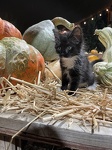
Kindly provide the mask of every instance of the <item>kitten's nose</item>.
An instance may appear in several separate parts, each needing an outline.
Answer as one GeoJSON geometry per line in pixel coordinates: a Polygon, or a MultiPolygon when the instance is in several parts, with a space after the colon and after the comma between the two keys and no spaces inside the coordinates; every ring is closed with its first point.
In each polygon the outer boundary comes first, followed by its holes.
{"type": "Polygon", "coordinates": [[[61,51],[60,56],[64,56],[64,52],[62,52],[61,51]]]}

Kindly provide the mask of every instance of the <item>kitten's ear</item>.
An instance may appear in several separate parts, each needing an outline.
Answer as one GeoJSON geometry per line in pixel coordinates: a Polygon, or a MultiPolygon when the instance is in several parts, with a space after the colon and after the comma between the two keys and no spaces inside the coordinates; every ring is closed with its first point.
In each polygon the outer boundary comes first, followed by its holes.
{"type": "Polygon", "coordinates": [[[81,27],[80,26],[76,26],[73,30],[71,34],[74,38],[75,37],[80,41],[82,41],[83,37],[83,33],[81,27]]]}
{"type": "Polygon", "coordinates": [[[60,35],[58,30],[57,29],[53,29],[54,36],[55,38],[55,42],[58,43],[60,42],[60,35]]]}

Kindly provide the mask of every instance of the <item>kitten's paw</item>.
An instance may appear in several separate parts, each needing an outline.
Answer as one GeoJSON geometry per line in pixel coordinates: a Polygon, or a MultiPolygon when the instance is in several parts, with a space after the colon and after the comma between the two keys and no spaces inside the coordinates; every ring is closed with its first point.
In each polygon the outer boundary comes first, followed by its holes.
{"type": "Polygon", "coordinates": [[[76,94],[76,92],[74,91],[69,91],[68,94],[69,95],[75,96],[76,94]]]}
{"type": "Polygon", "coordinates": [[[95,83],[92,85],[87,87],[87,89],[91,91],[95,91],[97,86],[97,84],[95,83]]]}

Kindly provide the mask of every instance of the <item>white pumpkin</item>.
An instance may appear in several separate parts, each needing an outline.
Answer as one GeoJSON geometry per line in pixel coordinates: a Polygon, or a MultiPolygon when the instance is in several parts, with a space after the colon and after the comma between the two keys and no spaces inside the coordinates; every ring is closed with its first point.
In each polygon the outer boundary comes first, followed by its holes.
{"type": "Polygon", "coordinates": [[[63,25],[64,26],[70,30],[72,30],[74,27],[74,23],[71,23],[66,20],[66,19],[59,17],[55,17],[54,19],[50,20],[45,20],[38,23],[34,25],[33,25],[26,30],[23,35],[23,39],[29,44],[33,45],[36,49],[38,49],[43,56],[45,60],[46,61],[50,61],[57,60],[59,58],[56,52],[55,47],[55,39],[54,35],[53,30],[54,29],[59,25],[63,25]]]}

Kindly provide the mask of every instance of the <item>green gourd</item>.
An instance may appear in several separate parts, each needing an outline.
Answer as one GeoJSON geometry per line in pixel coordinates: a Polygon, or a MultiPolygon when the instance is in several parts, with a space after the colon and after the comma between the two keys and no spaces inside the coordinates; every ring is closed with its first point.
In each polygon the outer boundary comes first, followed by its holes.
{"type": "Polygon", "coordinates": [[[104,52],[102,57],[104,61],[103,62],[99,62],[94,65],[93,67],[94,71],[101,82],[101,83],[105,85],[112,86],[112,28],[110,27],[105,27],[102,29],[97,29],[95,30],[95,34],[99,36],[98,37],[99,41],[103,44],[105,48],[105,52],[104,52]]]}

